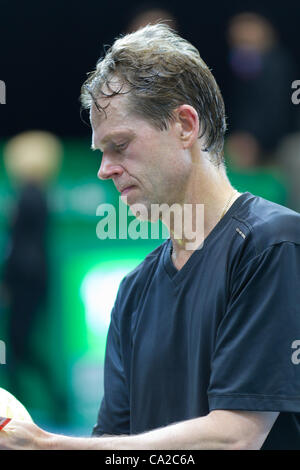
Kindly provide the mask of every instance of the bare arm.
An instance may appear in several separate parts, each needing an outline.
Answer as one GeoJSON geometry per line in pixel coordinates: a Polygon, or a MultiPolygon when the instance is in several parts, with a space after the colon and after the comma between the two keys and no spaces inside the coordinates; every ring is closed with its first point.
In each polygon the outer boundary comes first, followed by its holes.
{"type": "Polygon", "coordinates": [[[204,417],[184,421],[137,435],[93,438],[76,438],[47,433],[29,423],[15,423],[15,429],[11,428],[13,421],[9,424],[8,433],[0,432],[0,448],[30,448],[50,450],[66,449],[81,450],[150,450],[154,449],[173,450],[218,449],[222,450],[260,449],[275,421],[278,416],[278,412],[259,412],[214,410],[204,417]]]}

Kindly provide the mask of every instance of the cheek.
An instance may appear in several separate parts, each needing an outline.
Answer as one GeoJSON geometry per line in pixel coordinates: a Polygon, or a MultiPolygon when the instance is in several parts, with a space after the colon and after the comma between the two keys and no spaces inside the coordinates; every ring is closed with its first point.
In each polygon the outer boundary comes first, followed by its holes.
{"type": "Polygon", "coordinates": [[[170,183],[175,184],[187,171],[187,166],[188,162],[184,151],[176,145],[175,139],[172,139],[166,135],[161,134],[157,135],[149,134],[145,132],[142,138],[139,142],[134,143],[133,142],[128,155],[126,168],[129,173],[139,179],[147,186],[167,185],[170,183]]]}

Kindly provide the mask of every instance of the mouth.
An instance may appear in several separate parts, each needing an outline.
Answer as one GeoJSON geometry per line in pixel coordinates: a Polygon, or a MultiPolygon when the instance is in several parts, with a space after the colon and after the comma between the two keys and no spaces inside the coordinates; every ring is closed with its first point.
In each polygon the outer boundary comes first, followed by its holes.
{"type": "Polygon", "coordinates": [[[121,196],[125,196],[126,195],[134,188],[136,187],[132,185],[120,190],[121,196]]]}

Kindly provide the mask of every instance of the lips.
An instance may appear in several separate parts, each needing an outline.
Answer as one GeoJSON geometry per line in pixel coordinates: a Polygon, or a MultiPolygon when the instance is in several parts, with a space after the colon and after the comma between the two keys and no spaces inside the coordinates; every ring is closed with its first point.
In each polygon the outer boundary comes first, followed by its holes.
{"type": "Polygon", "coordinates": [[[132,186],[128,186],[121,190],[120,193],[121,191],[121,196],[122,196],[126,195],[129,191],[135,187],[136,186],[130,185],[132,186]]]}
{"type": "Polygon", "coordinates": [[[135,186],[133,185],[119,185],[115,184],[116,188],[121,194],[121,195],[125,194],[131,189],[135,186]]]}

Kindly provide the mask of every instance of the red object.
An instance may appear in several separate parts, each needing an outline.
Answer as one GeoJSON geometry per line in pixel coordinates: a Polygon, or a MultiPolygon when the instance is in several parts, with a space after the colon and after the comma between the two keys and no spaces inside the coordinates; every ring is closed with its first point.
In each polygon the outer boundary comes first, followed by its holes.
{"type": "Polygon", "coordinates": [[[11,420],[11,418],[4,418],[0,417],[0,432],[11,420]]]}

